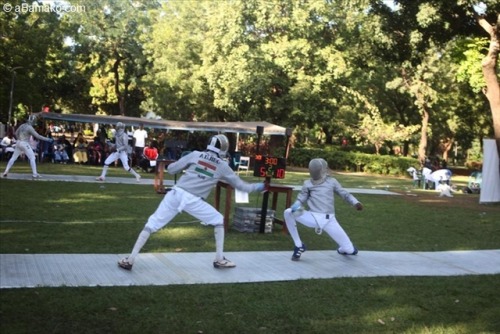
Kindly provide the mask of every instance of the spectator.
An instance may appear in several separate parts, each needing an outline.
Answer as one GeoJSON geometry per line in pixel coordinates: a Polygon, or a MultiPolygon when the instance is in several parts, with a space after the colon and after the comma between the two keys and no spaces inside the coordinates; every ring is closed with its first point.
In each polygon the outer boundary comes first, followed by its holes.
{"type": "Polygon", "coordinates": [[[64,135],[63,135],[58,138],[54,145],[54,162],[56,163],[60,163],[65,164],[69,162],[69,156],[66,149],[67,143],[66,145],[66,140],[64,135]]]}
{"type": "Polygon", "coordinates": [[[14,152],[15,150],[16,142],[16,138],[12,129],[9,129],[7,134],[2,140],[0,144],[1,148],[1,152],[2,158],[5,154],[6,159],[9,160],[14,152]]]}
{"type": "Polygon", "coordinates": [[[53,142],[52,134],[48,128],[46,135],[47,138],[51,139],[52,142],[43,141],[41,141],[40,146],[40,150],[41,154],[40,161],[43,162],[47,160],[49,162],[53,160],[53,148],[52,141],[53,142]]]}
{"type": "Polygon", "coordinates": [[[158,147],[158,145],[157,141],[153,140],[152,140],[149,145],[148,147],[144,148],[140,162],[140,167],[146,172],[150,172],[155,169],[154,168],[156,165],[156,161],[159,155],[157,145],[158,147]]]}
{"type": "Polygon", "coordinates": [[[67,161],[69,162],[73,162],[73,146],[64,134],[62,136],[61,134],[60,140],[64,143],[64,147],[69,160],[67,161]]]}
{"type": "Polygon", "coordinates": [[[139,124],[139,128],[134,131],[133,134],[134,152],[136,164],[138,164],[141,160],[142,155],[146,145],[146,141],[148,137],[148,134],[146,130],[144,130],[144,126],[141,122],[141,124],[139,124]]]}
{"type": "Polygon", "coordinates": [[[438,190],[437,189],[438,187],[441,182],[449,185],[450,183],[451,178],[452,174],[451,170],[447,169],[438,169],[430,174],[429,176],[429,180],[434,183],[434,189],[438,190]]]}
{"type": "Polygon", "coordinates": [[[89,162],[93,165],[102,165],[103,157],[102,159],[103,153],[103,148],[102,144],[99,139],[100,138],[96,136],[93,141],[88,144],[87,148],[87,152],[89,160],[89,162]]]}
{"type": "Polygon", "coordinates": [[[82,133],[78,133],[78,134],[73,144],[73,148],[74,152],[73,154],[74,162],[80,164],[86,164],[88,161],[88,157],[87,148],[88,144],[82,133]]]}
{"type": "Polygon", "coordinates": [[[416,168],[412,167],[411,167],[407,169],[408,174],[409,173],[413,180],[413,188],[419,188],[420,186],[420,176],[416,168]]]}
{"type": "Polygon", "coordinates": [[[422,175],[424,182],[424,187],[425,189],[429,189],[432,188],[433,180],[431,177],[432,172],[431,165],[426,163],[422,169],[422,175]]]}

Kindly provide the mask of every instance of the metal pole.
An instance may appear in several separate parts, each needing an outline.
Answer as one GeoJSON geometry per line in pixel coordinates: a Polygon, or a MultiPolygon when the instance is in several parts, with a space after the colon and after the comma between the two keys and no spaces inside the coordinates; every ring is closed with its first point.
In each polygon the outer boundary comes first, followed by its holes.
{"type": "MultiPolygon", "coordinates": [[[[267,190],[263,195],[263,201],[261,211],[261,219],[259,228],[259,232],[261,233],[265,233],[265,226],[267,214],[268,205],[269,197],[269,193],[267,190]]],[[[257,132],[258,139],[257,137],[257,143],[256,154],[260,156],[260,143],[264,128],[260,126],[257,126],[256,132],[257,132]]],[[[271,177],[267,176],[266,175],[265,182],[266,184],[270,184],[271,177]]]]}
{"type": "Polygon", "coordinates": [[[10,70],[12,72],[11,83],[10,97],[8,115],[8,121],[7,123],[9,127],[11,124],[11,119],[13,103],[14,84],[16,73],[15,71],[18,69],[22,68],[22,66],[17,66],[19,67],[15,67],[10,70]]]}

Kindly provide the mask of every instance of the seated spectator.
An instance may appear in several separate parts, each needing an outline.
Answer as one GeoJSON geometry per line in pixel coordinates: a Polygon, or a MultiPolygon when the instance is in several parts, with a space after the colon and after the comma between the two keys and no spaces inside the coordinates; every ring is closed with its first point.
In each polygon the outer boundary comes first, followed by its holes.
{"type": "Polygon", "coordinates": [[[88,161],[88,157],[87,148],[88,144],[84,137],[82,133],[78,133],[78,134],[73,144],[73,154],[74,162],[80,164],[86,164],[88,161]]]}
{"type": "Polygon", "coordinates": [[[1,154],[3,158],[5,156],[7,160],[9,160],[15,150],[16,140],[15,136],[12,130],[10,130],[7,134],[2,140],[0,144],[1,148],[1,154]]]}
{"type": "Polygon", "coordinates": [[[102,165],[104,160],[103,159],[103,145],[100,141],[98,136],[94,137],[94,141],[90,143],[89,144],[87,148],[88,156],[89,160],[92,165],[102,165]]]}
{"type": "Polygon", "coordinates": [[[54,162],[57,163],[63,163],[65,164],[69,162],[69,158],[68,154],[66,150],[66,140],[63,134],[54,144],[54,162]]]}
{"type": "MultiPolygon", "coordinates": [[[[53,161],[53,146],[51,142],[44,141],[40,141],[40,149],[41,155],[40,160],[41,162],[50,161],[48,162],[53,161]]],[[[52,134],[51,134],[50,130],[48,130],[45,135],[48,138],[52,138],[52,134]]]]}
{"type": "Polygon", "coordinates": [[[143,153],[142,156],[139,161],[140,161],[139,166],[146,172],[150,172],[154,171],[156,165],[156,161],[159,155],[157,145],[158,147],[158,142],[154,140],[150,142],[149,146],[148,146],[143,149],[143,153]]]}
{"type": "Polygon", "coordinates": [[[64,144],[64,148],[68,157],[68,162],[73,162],[73,145],[69,142],[64,134],[59,137],[64,144]]]}

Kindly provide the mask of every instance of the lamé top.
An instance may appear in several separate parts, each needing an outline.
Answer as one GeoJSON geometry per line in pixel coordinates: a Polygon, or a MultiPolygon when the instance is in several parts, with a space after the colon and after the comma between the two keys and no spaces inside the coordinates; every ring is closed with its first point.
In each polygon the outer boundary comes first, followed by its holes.
{"type": "Polygon", "coordinates": [[[334,214],[334,193],[338,194],[346,202],[353,206],[360,202],[355,197],[342,187],[340,183],[334,178],[328,176],[322,183],[314,185],[310,179],[304,181],[303,185],[297,197],[297,201],[301,203],[301,205],[307,205],[310,211],[314,212],[330,214],[334,214]]]}
{"type": "Polygon", "coordinates": [[[248,183],[242,180],[232,169],[227,162],[219,157],[216,152],[208,151],[193,151],[167,167],[168,173],[173,175],[185,170],[185,173],[181,176],[176,185],[186,191],[196,196],[206,199],[210,193],[211,189],[216,185],[219,180],[225,181],[234,188],[247,193],[251,192],[258,191],[262,183],[248,183]]]}

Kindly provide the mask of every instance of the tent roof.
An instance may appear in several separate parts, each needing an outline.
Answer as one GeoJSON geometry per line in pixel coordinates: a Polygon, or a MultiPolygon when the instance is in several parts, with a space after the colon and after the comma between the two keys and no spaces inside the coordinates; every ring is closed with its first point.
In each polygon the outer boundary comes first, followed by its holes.
{"type": "Polygon", "coordinates": [[[266,122],[259,121],[247,122],[191,122],[151,119],[134,117],[118,116],[97,115],[75,114],[62,114],[50,112],[41,112],[40,116],[45,119],[73,122],[109,124],[114,124],[121,122],[128,126],[138,126],[142,123],[145,127],[152,128],[191,131],[200,131],[228,133],[240,133],[255,134],[257,126],[262,126],[264,130],[263,134],[268,135],[286,135],[286,128],[266,122]]]}

